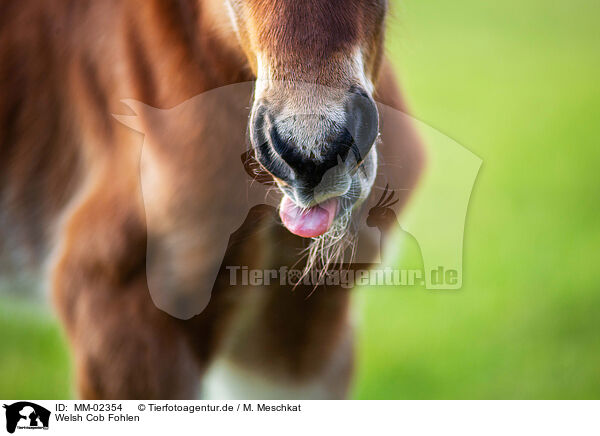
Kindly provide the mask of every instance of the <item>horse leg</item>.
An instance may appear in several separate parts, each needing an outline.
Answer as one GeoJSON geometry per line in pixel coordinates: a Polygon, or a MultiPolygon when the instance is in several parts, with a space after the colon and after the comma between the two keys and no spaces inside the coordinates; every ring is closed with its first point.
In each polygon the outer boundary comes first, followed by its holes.
{"type": "Polygon", "coordinates": [[[136,203],[103,189],[90,195],[70,214],[63,232],[60,251],[57,255],[52,274],[53,297],[73,350],[77,375],[77,390],[80,397],[86,399],[178,398],[193,397],[197,390],[198,368],[177,325],[171,317],[156,308],[150,298],[146,281],[145,264],[146,237],[144,222],[128,205],[136,203]]]}

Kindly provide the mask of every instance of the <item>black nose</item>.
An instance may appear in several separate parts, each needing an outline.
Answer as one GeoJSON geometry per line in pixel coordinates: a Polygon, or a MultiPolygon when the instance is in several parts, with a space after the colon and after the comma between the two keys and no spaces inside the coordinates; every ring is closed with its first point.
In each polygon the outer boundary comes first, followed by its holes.
{"type": "MultiPolygon", "coordinates": [[[[325,135],[326,139],[323,144],[317,144],[318,149],[309,151],[301,150],[291,136],[282,137],[267,104],[262,104],[255,109],[251,130],[253,146],[257,149],[257,158],[262,165],[275,176],[296,188],[310,191],[320,184],[326,172],[341,164],[346,171],[350,165],[357,166],[365,159],[377,137],[378,131],[378,115],[375,103],[365,92],[357,88],[352,88],[346,106],[345,125],[336,125],[325,135]]],[[[320,117],[317,115],[301,115],[305,117],[320,117]]]]}

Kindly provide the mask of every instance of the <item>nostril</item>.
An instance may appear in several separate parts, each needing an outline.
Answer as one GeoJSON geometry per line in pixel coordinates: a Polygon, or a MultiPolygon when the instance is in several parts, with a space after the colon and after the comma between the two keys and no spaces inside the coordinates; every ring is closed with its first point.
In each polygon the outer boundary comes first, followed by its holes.
{"type": "Polygon", "coordinates": [[[273,149],[281,159],[294,169],[298,169],[302,162],[302,157],[300,153],[296,151],[292,143],[283,139],[275,125],[272,122],[269,131],[269,135],[273,149]]]}
{"type": "Polygon", "coordinates": [[[354,86],[350,91],[351,95],[346,106],[346,127],[352,136],[357,149],[360,156],[360,160],[364,159],[375,142],[379,131],[379,121],[377,108],[375,103],[369,95],[363,90],[354,86]]]}
{"type": "Polygon", "coordinates": [[[271,138],[271,134],[273,130],[273,124],[268,113],[267,107],[261,103],[255,110],[252,116],[250,134],[253,145],[256,151],[256,157],[260,164],[268,171],[276,177],[282,180],[290,180],[293,175],[288,166],[281,161],[283,159],[278,151],[271,145],[273,142],[271,138]]]}

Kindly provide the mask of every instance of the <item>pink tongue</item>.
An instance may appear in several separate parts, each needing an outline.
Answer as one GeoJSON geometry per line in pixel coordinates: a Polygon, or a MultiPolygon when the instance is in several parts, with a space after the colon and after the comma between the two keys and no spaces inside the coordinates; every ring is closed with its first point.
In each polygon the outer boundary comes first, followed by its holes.
{"type": "Polygon", "coordinates": [[[338,201],[335,197],[320,204],[303,211],[288,197],[284,196],[280,206],[280,216],[284,225],[290,232],[299,236],[307,238],[320,236],[330,228],[337,212],[338,201]]]}

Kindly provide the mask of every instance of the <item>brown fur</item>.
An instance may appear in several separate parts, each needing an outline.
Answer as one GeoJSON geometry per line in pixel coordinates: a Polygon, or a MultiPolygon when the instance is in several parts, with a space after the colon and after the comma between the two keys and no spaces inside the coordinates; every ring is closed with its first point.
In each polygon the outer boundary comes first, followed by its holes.
{"type": "MultiPolygon", "coordinates": [[[[269,287],[257,296],[255,289],[228,286],[228,271],[221,271],[206,311],[188,321],[177,320],[157,309],[150,298],[146,278],[146,218],[139,180],[140,135],[113,120],[111,114],[125,111],[120,99],[133,98],[155,107],[168,108],[209,89],[253,79],[252,53],[257,44],[276,57],[282,73],[303,71],[297,60],[318,52],[321,66],[358,39],[369,48],[369,72],[378,76],[382,38],[381,19],[366,2],[331,2],[326,15],[318,9],[327,2],[316,0],[303,2],[254,0],[247,3],[256,19],[269,21],[267,28],[292,29],[283,35],[247,29],[248,37],[238,44],[229,27],[226,14],[209,0],[136,0],[124,1],[14,0],[0,6],[0,249],[18,254],[19,269],[52,255],[50,280],[55,303],[71,343],[76,364],[78,393],[84,398],[181,398],[195,395],[197,378],[219,353],[241,368],[291,386],[312,382],[320,383],[329,397],[345,396],[351,375],[352,353],[348,321],[348,290],[335,288],[306,297],[313,289],[269,287]],[[315,14],[316,37],[304,38],[302,14],[315,14]],[[257,313],[246,317],[252,300],[257,313]],[[319,38],[317,34],[331,31],[332,38],[319,38]]],[[[163,150],[164,167],[180,175],[179,182],[166,185],[168,201],[185,209],[165,207],[165,233],[171,232],[169,212],[196,225],[188,231],[210,235],[223,233],[217,212],[206,216],[200,206],[210,204],[226,213],[225,185],[246,182],[221,178],[231,164],[239,164],[239,154],[217,144],[244,140],[248,113],[228,113],[225,106],[219,125],[208,127],[199,112],[197,132],[188,132],[206,141],[177,152],[163,150]]],[[[242,228],[232,236],[224,264],[267,267],[295,264],[302,241],[281,227],[272,209],[251,210],[254,226],[282,244],[275,254],[269,246],[242,228]]],[[[408,126],[389,126],[389,154],[408,163],[399,187],[409,189],[414,186],[422,160],[419,145],[408,126]],[[402,136],[396,147],[391,140],[402,136]]],[[[184,272],[195,278],[203,263],[219,261],[208,251],[173,255],[184,272]]],[[[377,93],[393,106],[402,104],[390,68],[385,66],[377,93]]]]}

